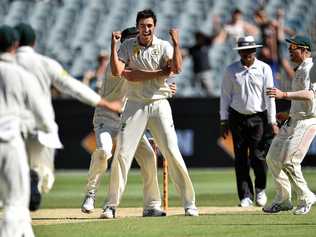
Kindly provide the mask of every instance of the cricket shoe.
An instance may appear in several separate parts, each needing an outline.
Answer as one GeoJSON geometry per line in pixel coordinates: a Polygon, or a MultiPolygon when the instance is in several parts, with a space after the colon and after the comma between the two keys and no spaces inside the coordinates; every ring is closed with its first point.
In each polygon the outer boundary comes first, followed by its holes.
{"type": "Polygon", "coordinates": [[[239,206],[244,208],[251,207],[253,205],[253,201],[248,197],[244,198],[243,198],[240,203],[239,206]]]}
{"type": "Polygon", "coordinates": [[[312,205],[316,203],[316,198],[314,195],[310,200],[306,201],[307,200],[302,201],[295,209],[293,212],[294,215],[304,215],[310,212],[312,205]]]}
{"type": "Polygon", "coordinates": [[[185,216],[195,216],[193,217],[199,216],[199,213],[197,208],[185,208],[185,216]]]}
{"type": "Polygon", "coordinates": [[[85,197],[85,198],[81,207],[81,211],[84,213],[90,214],[89,213],[93,212],[93,211],[95,207],[95,199],[96,197],[94,193],[88,193],[85,197]]]}
{"type": "Polygon", "coordinates": [[[31,169],[30,172],[30,180],[31,182],[30,187],[31,191],[30,195],[29,210],[31,211],[35,211],[39,209],[40,207],[41,201],[42,199],[41,194],[38,188],[39,178],[39,176],[37,172],[31,169]]]}
{"type": "Polygon", "coordinates": [[[260,190],[262,191],[256,190],[256,205],[259,206],[264,207],[266,205],[267,201],[267,196],[265,192],[265,190],[260,190]]]}
{"type": "Polygon", "coordinates": [[[143,217],[159,217],[166,216],[166,212],[163,211],[159,209],[144,209],[143,212],[143,217]]]}
{"type": "Polygon", "coordinates": [[[104,207],[103,211],[100,216],[101,219],[112,219],[116,218],[116,214],[115,216],[116,211],[115,207],[107,206],[105,207],[104,207]]]}
{"type": "Polygon", "coordinates": [[[290,201],[286,201],[288,202],[278,203],[273,203],[269,206],[266,206],[262,208],[262,211],[266,213],[272,213],[270,214],[277,213],[283,211],[288,211],[293,209],[293,206],[290,201]]]}

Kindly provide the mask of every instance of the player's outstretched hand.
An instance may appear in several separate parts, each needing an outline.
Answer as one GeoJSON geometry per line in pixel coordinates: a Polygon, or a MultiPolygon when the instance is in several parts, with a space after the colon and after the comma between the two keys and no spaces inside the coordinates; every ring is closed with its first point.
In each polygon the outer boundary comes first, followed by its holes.
{"type": "Polygon", "coordinates": [[[180,42],[179,37],[179,30],[175,28],[171,28],[169,31],[169,33],[171,37],[171,39],[174,45],[177,46],[179,45],[179,40],[180,42]]]}
{"type": "Polygon", "coordinates": [[[110,102],[104,99],[101,99],[97,105],[99,107],[105,108],[113,112],[118,113],[122,113],[122,102],[120,101],[112,101],[110,102]]]}
{"type": "Polygon", "coordinates": [[[277,88],[273,87],[275,88],[267,88],[266,94],[271,98],[282,99],[285,97],[285,92],[282,91],[277,88]]]}

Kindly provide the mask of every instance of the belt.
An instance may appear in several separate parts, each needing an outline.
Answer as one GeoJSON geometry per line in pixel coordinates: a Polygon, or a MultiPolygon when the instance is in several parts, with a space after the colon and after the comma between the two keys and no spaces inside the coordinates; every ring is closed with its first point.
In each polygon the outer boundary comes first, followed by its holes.
{"type": "Polygon", "coordinates": [[[261,112],[257,112],[252,114],[244,114],[240,113],[234,109],[230,107],[229,108],[229,113],[243,118],[248,118],[259,115],[260,116],[265,115],[267,111],[266,110],[261,112]]]}

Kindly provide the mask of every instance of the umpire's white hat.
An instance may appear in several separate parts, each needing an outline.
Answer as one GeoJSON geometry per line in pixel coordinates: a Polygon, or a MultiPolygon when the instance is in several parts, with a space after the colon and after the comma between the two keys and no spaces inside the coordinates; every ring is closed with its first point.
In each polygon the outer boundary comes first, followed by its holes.
{"type": "Polygon", "coordinates": [[[246,36],[244,37],[240,37],[237,42],[237,47],[234,48],[234,50],[243,50],[252,49],[256,48],[263,47],[263,45],[257,45],[253,36],[246,36]]]}

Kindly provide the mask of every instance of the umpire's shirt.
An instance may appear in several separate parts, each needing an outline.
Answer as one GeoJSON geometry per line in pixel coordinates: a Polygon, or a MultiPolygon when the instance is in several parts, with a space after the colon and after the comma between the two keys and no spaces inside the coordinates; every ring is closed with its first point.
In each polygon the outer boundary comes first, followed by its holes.
{"type": "Polygon", "coordinates": [[[232,64],[227,67],[222,84],[220,106],[220,116],[221,120],[228,120],[229,112],[229,107],[241,114],[246,115],[250,115],[267,110],[268,118],[268,122],[272,124],[276,124],[276,115],[275,100],[266,96],[266,88],[273,87],[273,77],[271,68],[265,63],[257,59],[254,62],[249,68],[243,65],[239,61],[232,64]]]}

